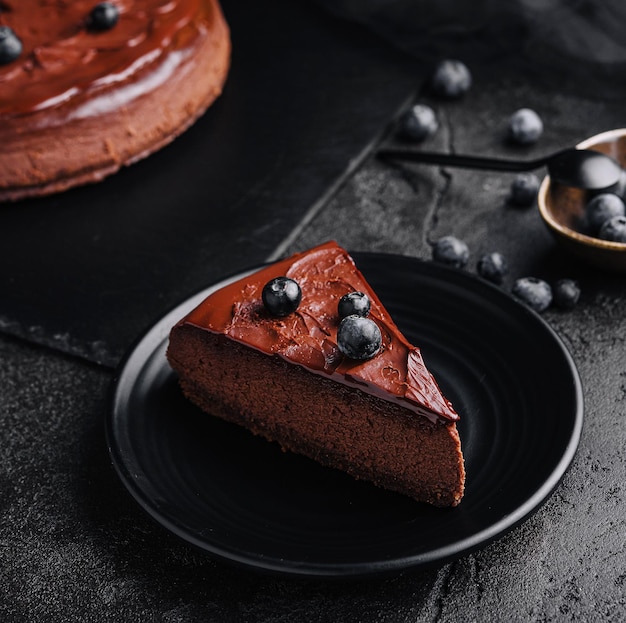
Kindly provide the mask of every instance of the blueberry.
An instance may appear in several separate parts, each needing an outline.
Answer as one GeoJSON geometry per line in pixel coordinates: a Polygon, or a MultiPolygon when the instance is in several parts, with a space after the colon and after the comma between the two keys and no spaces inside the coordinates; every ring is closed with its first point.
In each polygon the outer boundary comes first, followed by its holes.
{"type": "Polygon", "coordinates": [[[20,55],[22,51],[22,43],[11,28],[7,26],[0,26],[0,65],[4,65],[15,61],[20,55]]]}
{"type": "Polygon", "coordinates": [[[512,142],[523,145],[535,143],[540,137],[543,132],[543,123],[540,117],[534,110],[527,108],[523,108],[518,110],[510,117],[508,131],[509,137],[512,142]]]}
{"type": "Polygon", "coordinates": [[[553,293],[555,305],[561,309],[570,310],[574,308],[580,297],[581,292],[577,282],[571,279],[560,279],[554,286],[553,293]]]}
{"type": "Polygon", "coordinates": [[[617,183],[612,187],[610,188],[610,192],[619,196],[622,200],[626,200],[626,171],[622,170],[620,173],[620,176],[617,183]]]}
{"type": "Polygon", "coordinates": [[[626,207],[623,200],[615,194],[609,193],[600,193],[591,198],[585,207],[585,222],[586,230],[592,235],[597,235],[604,223],[611,218],[615,216],[624,216],[626,213],[626,207]]]}
{"type": "Polygon", "coordinates": [[[119,10],[117,6],[110,2],[101,2],[94,7],[89,15],[88,24],[91,29],[102,31],[111,29],[117,24],[119,17],[119,10]]]}
{"type": "Polygon", "coordinates": [[[355,315],[351,315],[346,317],[340,322],[337,335],[337,345],[341,353],[352,359],[361,360],[366,360],[371,358],[379,352],[382,344],[382,337],[380,329],[376,323],[370,319],[355,315]]]}
{"type": "Polygon", "coordinates": [[[481,257],[477,264],[477,271],[479,275],[489,281],[499,285],[503,282],[504,277],[508,271],[508,265],[506,260],[502,254],[498,252],[492,252],[481,257]]]}
{"type": "Polygon", "coordinates": [[[598,236],[602,239],[615,242],[626,243],[626,216],[614,216],[605,222],[600,229],[598,236]]]}
{"type": "Polygon", "coordinates": [[[453,236],[444,236],[435,243],[433,247],[433,259],[437,262],[458,268],[462,268],[466,265],[469,258],[469,250],[466,243],[453,236]]]}
{"type": "Polygon", "coordinates": [[[343,296],[338,303],[338,311],[340,319],[350,315],[355,315],[365,317],[369,314],[371,305],[369,297],[364,292],[354,291],[343,296]]]}
{"type": "Polygon", "coordinates": [[[448,59],[440,62],[435,69],[432,80],[432,89],[438,95],[452,99],[460,97],[468,91],[472,85],[472,75],[464,62],[448,59]]]}
{"type": "Polygon", "coordinates": [[[510,203],[520,207],[527,207],[533,204],[536,199],[540,185],[540,181],[537,175],[533,173],[521,173],[516,176],[511,185],[510,199],[510,203]]]}
{"type": "Polygon", "coordinates": [[[417,104],[404,114],[401,120],[401,132],[404,137],[413,141],[420,142],[435,134],[438,128],[438,122],[435,113],[432,108],[426,105],[417,104]]]}
{"type": "Polygon", "coordinates": [[[294,312],[299,305],[302,297],[301,289],[298,283],[294,280],[287,277],[277,277],[266,284],[262,291],[262,299],[265,306],[269,313],[273,316],[280,317],[284,317],[294,312]]]}
{"type": "Polygon", "coordinates": [[[515,281],[512,290],[513,295],[528,305],[529,307],[538,312],[544,312],[550,305],[553,298],[552,289],[548,283],[540,279],[533,277],[524,277],[515,281]]]}

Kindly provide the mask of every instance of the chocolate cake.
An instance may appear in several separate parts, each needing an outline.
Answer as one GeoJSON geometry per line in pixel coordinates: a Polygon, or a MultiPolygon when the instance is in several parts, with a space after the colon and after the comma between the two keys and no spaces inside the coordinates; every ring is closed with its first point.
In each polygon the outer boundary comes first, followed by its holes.
{"type": "Polygon", "coordinates": [[[332,241],[269,266],[216,290],[171,329],[167,358],[178,375],[183,394],[206,412],[243,426],[284,448],[378,485],[440,507],[457,505],[463,496],[465,472],[456,423],[459,417],[424,364],[420,350],[406,340],[347,252],[332,241]]]}
{"type": "Polygon", "coordinates": [[[102,3],[92,0],[3,0],[0,6],[0,201],[52,193],[80,184],[96,181],[161,148],[190,126],[220,94],[229,68],[230,54],[229,30],[216,0],[114,0],[102,3]]]}

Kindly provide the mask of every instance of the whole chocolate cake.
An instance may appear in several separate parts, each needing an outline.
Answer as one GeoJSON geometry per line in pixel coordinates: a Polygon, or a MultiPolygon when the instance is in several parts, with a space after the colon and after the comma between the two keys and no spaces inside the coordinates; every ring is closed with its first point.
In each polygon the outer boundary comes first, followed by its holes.
{"type": "Polygon", "coordinates": [[[347,252],[332,241],[306,252],[275,263],[214,292],[172,328],[166,357],[178,374],[183,393],[206,412],[241,425],[285,448],[380,486],[438,506],[456,506],[464,495],[464,464],[456,423],[459,417],[424,364],[420,350],[406,340],[347,252]]]}
{"type": "Polygon", "coordinates": [[[0,6],[0,201],[52,193],[77,185],[98,180],[162,147],[182,132],[200,116],[221,92],[229,68],[230,56],[229,30],[216,0],[113,0],[107,3],[88,0],[2,0],[0,6]]]}

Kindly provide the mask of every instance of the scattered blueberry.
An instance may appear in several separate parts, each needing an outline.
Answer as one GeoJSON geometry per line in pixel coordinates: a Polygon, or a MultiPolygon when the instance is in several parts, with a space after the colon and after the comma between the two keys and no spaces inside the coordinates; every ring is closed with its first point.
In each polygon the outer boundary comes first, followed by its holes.
{"type": "Polygon", "coordinates": [[[626,216],[614,216],[605,222],[600,229],[598,236],[602,239],[615,242],[626,243],[626,216]]]}
{"type": "Polygon", "coordinates": [[[596,195],[590,199],[585,208],[585,220],[586,230],[592,235],[597,235],[604,223],[611,218],[615,216],[624,216],[626,213],[626,207],[623,200],[615,194],[604,192],[596,195]]]}
{"type": "Polygon", "coordinates": [[[540,117],[534,110],[527,108],[523,108],[518,110],[510,117],[508,131],[510,140],[515,143],[522,145],[526,145],[534,143],[539,139],[543,132],[543,123],[540,117]]]}
{"type": "Polygon", "coordinates": [[[577,282],[571,279],[561,279],[555,283],[553,290],[553,296],[555,305],[561,309],[566,310],[570,310],[574,308],[580,297],[581,292],[577,282]]]}
{"type": "Polygon", "coordinates": [[[0,26],[0,65],[4,65],[15,61],[20,55],[22,51],[22,43],[11,28],[7,26],[0,26]]]}
{"type": "Polygon", "coordinates": [[[338,311],[340,319],[351,315],[355,315],[365,317],[369,314],[371,305],[369,297],[364,292],[354,291],[343,296],[338,303],[338,311]]]}
{"type": "Polygon", "coordinates": [[[408,111],[403,116],[401,120],[401,132],[404,137],[416,142],[420,142],[435,134],[439,126],[434,110],[429,106],[421,104],[416,104],[408,111]]]}
{"type": "Polygon", "coordinates": [[[380,329],[376,323],[370,319],[355,315],[351,315],[344,318],[339,325],[337,337],[337,345],[340,351],[346,356],[352,359],[361,360],[366,360],[371,358],[377,354],[381,347],[382,343],[382,337],[380,329]]]}
{"type": "Polygon", "coordinates": [[[467,264],[469,257],[469,250],[466,243],[453,236],[444,236],[435,243],[433,247],[433,259],[437,262],[458,268],[462,268],[467,264]]]}
{"type": "Polygon", "coordinates": [[[472,82],[472,77],[470,72],[466,65],[461,61],[448,59],[440,62],[434,72],[432,79],[432,88],[435,94],[448,98],[456,98],[460,97],[470,89],[472,82]]]}
{"type": "Polygon", "coordinates": [[[477,264],[477,271],[480,276],[493,283],[500,285],[508,271],[508,265],[504,256],[498,252],[492,252],[481,257],[477,264]]]}
{"type": "Polygon", "coordinates": [[[94,7],[89,15],[88,26],[92,29],[102,31],[112,29],[117,24],[119,17],[119,10],[117,6],[110,2],[101,2],[94,7]]]}
{"type": "Polygon", "coordinates": [[[538,176],[530,172],[525,172],[517,175],[511,184],[510,203],[520,207],[527,207],[533,204],[536,200],[540,184],[538,176]]]}
{"type": "Polygon", "coordinates": [[[523,277],[515,281],[512,290],[513,295],[528,305],[529,307],[538,312],[542,312],[546,310],[552,302],[553,296],[551,287],[548,283],[540,279],[533,277],[523,277]]]}
{"type": "Polygon", "coordinates": [[[302,296],[301,288],[296,281],[287,277],[277,277],[266,284],[262,291],[262,299],[265,306],[269,313],[273,316],[280,317],[284,317],[294,312],[300,303],[302,296]]]}

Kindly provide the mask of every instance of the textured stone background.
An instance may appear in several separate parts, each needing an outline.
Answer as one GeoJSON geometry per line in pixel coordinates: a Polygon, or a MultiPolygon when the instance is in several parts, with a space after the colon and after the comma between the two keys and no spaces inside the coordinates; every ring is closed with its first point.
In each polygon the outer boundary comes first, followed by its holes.
{"type": "MultiPolygon", "coordinates": [[[[380,580],[333,582],[276,579],[229,567],[194,551],[151,522],[132,501],[110,467],[102,428],[115,369],[6,335],[0,336],[0,621],[326,622],[505,621],[622,621],[626,616],[625,490],[626,474],[626,296],[623,277],[601,274],[574,263],[557,251],[534,208],[517,210],[506,203],[511,176],[413,165],[392,167],[371,159],[363,163],[328,201],[317,205],[274,253],[275,257],[333,237],[351,250],[386,251],[429,259],[431,242],[449,232],[467,241],[472,252],[469,272],[482,252],[500,249],[510,260],[511,272],[505,290],[517,276],[578,278],[584,295],[573,312],[547,311],[544,316],[565,341],[579,368],[585,392],[585,423],[579,450],[561,485],[537,513],[502,539],[467,557],[428,571],[408,572],[380,580]]],[[[539,145],[523,152],[528,157],[575,143],[592,134],[624,125],[623,102],[549,92],[510,74],[476,71],[474,88],[463,101],[444,103],[432,100],[443,126],[428,147],[461,152],[512,155],[517,151],[502,142],[507,115],[523,105],[535,108],[543,118],[547,129],[539,145]]]]}

